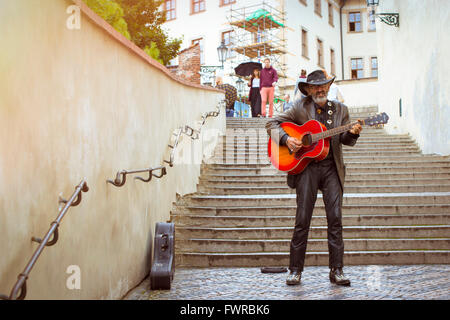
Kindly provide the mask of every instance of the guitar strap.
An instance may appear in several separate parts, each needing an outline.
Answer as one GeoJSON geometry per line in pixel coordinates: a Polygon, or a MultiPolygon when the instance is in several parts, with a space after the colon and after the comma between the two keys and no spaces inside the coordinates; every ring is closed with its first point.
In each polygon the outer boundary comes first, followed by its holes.
{"type": "Polygon", "coordinates": [[[336,112],[336,108],[334,104],[330,101],[328,101],[325,110],[326,110],[326,114],[325,119],[326,117],[325,126],[326,126],[328,130],[334,127],[335,126],[333,122],[334,122],[333,117],[334,119],[334,113],[336,112]]]}

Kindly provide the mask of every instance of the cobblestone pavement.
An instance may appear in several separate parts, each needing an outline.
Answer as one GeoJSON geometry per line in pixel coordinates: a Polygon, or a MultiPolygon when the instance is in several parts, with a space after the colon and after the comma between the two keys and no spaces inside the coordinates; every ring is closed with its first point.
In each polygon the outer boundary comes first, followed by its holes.
{"type": "Polygon", "coordinates": [[[176,269],[171,291],[150,290],[149,278],[145,279],[140,285],[128,293],[124,299],[135,300],[230,300],[257,300],[328,299],[338,300],[355,299],[369,300],[386,299],[450,299],[450,265],[407,265],[403,266],[383,265],[371,265],[367,266],[348,266],[344,268],[344,272],[351,280],[351,287],[338,286],[330,283],[328,276],[329,270],[326,266],[304,267],[301,284],[297,286],[287,286],[285,280],[288,273],[268,274],[261,273],[260,268],[200,268],[176,269]]]}

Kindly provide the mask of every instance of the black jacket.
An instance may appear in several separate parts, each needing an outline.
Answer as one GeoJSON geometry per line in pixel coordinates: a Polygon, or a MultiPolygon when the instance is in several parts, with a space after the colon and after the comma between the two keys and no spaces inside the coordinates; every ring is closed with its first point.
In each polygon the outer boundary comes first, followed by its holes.
{"type": "MultiPolygon", "coordinates": [[[[285,131],[281,128],[280,124],[283,122],[292,122],[296,124],[301,125],[315,118],[314,116],[316,111],[312,100],[309,96],[305,98],[296,100],[293,107],[289,109],[285,112],[269,120],[266,125],[266,129],[271,138],[279,144],[284,144],[288,137],[285,131]]],[[[342,144],[353,146],[356,144],[359,135],[355,135],[348,131],[347,131],[331,138],[331,148],[338,173],[342,189],[344,185],[346,168],[343,159],[342,144]]],[[[331,101],[334,112],[331,117],[332,121],[332,128],[341,126],[350,123],[349,114],[347,106],[337,101],[331,101]]],[[[288,179],[288,184],[291,186],[288,179]]]]}

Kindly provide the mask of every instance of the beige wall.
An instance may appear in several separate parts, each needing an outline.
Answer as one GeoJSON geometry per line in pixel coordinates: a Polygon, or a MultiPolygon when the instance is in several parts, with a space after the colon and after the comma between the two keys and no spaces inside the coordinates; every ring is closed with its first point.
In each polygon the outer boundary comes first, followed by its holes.
{"type": "Polygon", "coordinates": [[[349,107],[353,107],[374,106],[378,105],[379,97],[379,86],[377,78],[367,78],[363,79],[355,80],[335,81],[341,91],[344,97],[344,103],[349,107]]]}
{"type": "Polygon", "coordinates": [[[424,153],[450,154],[450,132],[449,128],[450,116],[450,83],[448,79],[450,48],[448,40],[448,22],[450,18],[450,2],[446,0],[431,0],[427,1],[413,0],[409,1],[397,0],[380,1],[378,13],[387,12],[395,12],[400,14],[400,27],[389,26],[377,20],[378,47],[380,60],[379,82],[380,88],[379,109],[388,113],[390,117],[390,123],[385,128],[391,132],[410,133],[417,142],[424,153]],[[402,116],[399,115],[399,102],[402,98],[402,116]]]}
{"type": "MultiPolygon", "coordinates": [[[[70,209],[60,227],[60,239],[55,246],[46,248],[30,274],[27,299],[119,299],[149,272],[155,223],[168,221],[176,193],[183,194],[195,191],[200,169],[199,164],[175,165],[163,179],[154,179],[148,184],[129,178],[125,186],[118,188],[106,183],[106,179],[113,179],[118,170],[160,166],[168,156],[168,143],[173,130],[184,123],[197,128],[202,112],[212,111],[224,96],[222,92],[187,85],[175,80],[133,46],[126,47],[127,42],[108,26],[99,25],[83,13],[80,30],[68,30],[66,8],[74,3],[68,0],[0,0],[0,25],[2,44],[0,56],[0,292],[7,295],[37,246],[30,240],[32,236],[42,237],[58,214],[58,194],[68,198],[76,186],[85,176],[90,189],[79,206],[70,209]],[[70,264],[81,267],[81,290],[68,290],[66,269],[70,264]]],[[[214,127],[223,133],[225,126],[223,109],[219,117],[208,119],[203,130],[214,127]]],[[[210,154],[215,142],[213,138],[204,152],[210,154]]],[[[188,148],[192,147],[188,137],[182,143],[188,148]]]]}

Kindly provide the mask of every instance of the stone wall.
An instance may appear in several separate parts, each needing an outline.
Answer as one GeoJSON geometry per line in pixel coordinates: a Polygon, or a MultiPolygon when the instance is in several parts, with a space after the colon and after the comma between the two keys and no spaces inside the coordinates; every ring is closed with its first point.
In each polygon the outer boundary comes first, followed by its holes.
{"type": "Polygon", "coordinates": [[[180,78],[192,83],[196,84],[200,84],[200,48],[199,44],[197,44],[183,50],[179,52],[178,59],[179,63],[178,66],[173,66],[168,68],[173,74],[180,78]]]}

